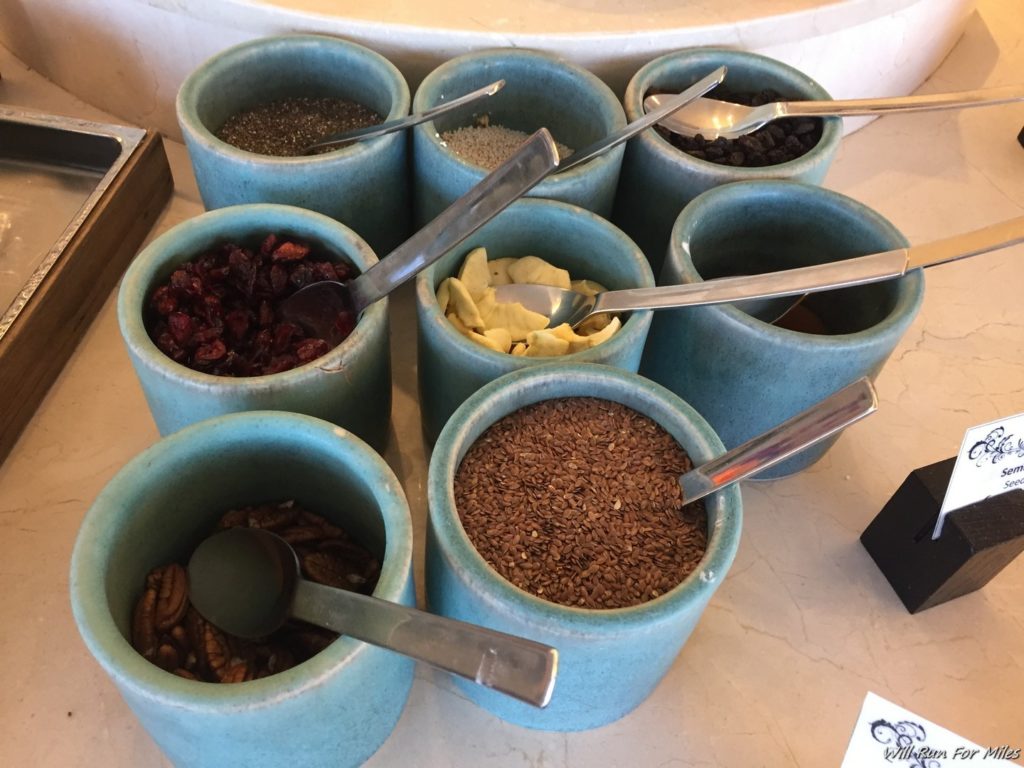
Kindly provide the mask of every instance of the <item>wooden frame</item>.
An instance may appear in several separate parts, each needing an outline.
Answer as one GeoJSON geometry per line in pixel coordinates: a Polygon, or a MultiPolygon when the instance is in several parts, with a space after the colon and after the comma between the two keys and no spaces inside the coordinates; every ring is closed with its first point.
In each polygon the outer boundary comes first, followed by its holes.
{"type": "MultiPolygon", "coordinates": [[[[5,458],[151,228],[169,198],[174,185],[159,133],[109,126],[123,148],[122,153],[105,178],[96,198],[90,200],[62,238],[63,248],[56,247],[47,258],[47,269],[25,291],[13,320],[5,314],[6,326],[0,334],[0,462],[5,458]],[[122,138],[129,133],[133,136],[129,143],[122,138]]],[[[100,126],[74,121],[75,130],[100,126]]]]}

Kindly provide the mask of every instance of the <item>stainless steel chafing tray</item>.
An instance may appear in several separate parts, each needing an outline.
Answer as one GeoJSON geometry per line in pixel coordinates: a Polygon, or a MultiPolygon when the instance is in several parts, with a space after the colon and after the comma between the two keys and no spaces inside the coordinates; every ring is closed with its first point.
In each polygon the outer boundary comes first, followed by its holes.
{"type": "Polygon", "coordinates": [[[104,124],[0,106],[0,394],[0,460],[5,457],[42,398],[165,205],[173,186],[160,135],[138,128],[104,124]]]}

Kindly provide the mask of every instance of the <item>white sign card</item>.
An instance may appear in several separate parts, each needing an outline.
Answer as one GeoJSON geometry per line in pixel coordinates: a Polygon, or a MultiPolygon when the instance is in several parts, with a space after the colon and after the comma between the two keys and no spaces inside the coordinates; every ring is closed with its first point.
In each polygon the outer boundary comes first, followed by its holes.
{"type": "Polygon", "coordinates": [[[841,768],[958,768],[966,765],[975,766],[1019,768],[1012,761],[1021,757],[1021,743],[990,746],[979,746],[869,691],[866,696],[845,756],[841,768]]]}
{"type": "Polygon", "coordinates": [[[931,539],[939,539],[946,515],[952,511],[996,495],[1018,488],[1024,489],[1024,413],[1012,416],[968,429],[959,451],[931,539]]]}

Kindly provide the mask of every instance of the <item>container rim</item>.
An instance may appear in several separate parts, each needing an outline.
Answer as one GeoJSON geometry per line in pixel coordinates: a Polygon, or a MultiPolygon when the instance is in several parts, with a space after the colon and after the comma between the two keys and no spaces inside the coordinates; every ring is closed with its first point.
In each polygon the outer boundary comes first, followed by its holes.
{"type": "Polygon", "coordinates": [[[378,505],[385,526],[385,550],[375,596],[398,602],[409,578],[412,559],[412,525],[408,505],[399,482],[384,460],[359,438],[344,429],[310,416],[276,411],[255,411],[218,416],[185,428],[162,439],[129,461],[102,490],[83,518],[73,549],[69,574],[72,614],[85,645],[118,687],[124,687],[146,699],[174,709],[218,713],[266,708],[316,688],[367,652],[371,646],[345,635],[301,665],[268,677],[235,685],[198,684],[164,671],[141,656],[117,628],[107,603],[105,580],[111,549],[117,538],[118,520],[126,514],[122,500],[139,494],[131,487],[160,481],[161,467],[234,445],[254,444],[252,432],[269,429],[292,444],[313,447],[326,459],[358,464],[363,481],[378,505]]]}
{"type": "Polygon", "coordinates": [[[533,595],[506,581],[474,548],[457,515],[453,489],[454,473],[469,447],[493,422],[526,405],[548,399],[575,396],[595,397],[622,402],[630,394],[642,393],[644,408],[628,402],[622,403],[655,420],[681,443],[697,466],[724,452],[724,446],[709,425],[692,407],[664,388],[640,376],[602,365],[587,363],[553,363],[510,373],[484,386],[459,407],[440,434],[430,460],[427,487],[430,524],[447,565],[498,614],[514,615],[518,620],[548,632],[599,637],[608,630],[641,629],[671,618],[680,610],[709,597],[721,583],[736,554],[742,526],[742,505],[738,487],[733,485],[706,498],[709,524],[707,551],[697,567],[676,587],[655,599],[635,606],[613,609],[587,609],[556,604],[533,595]]]}

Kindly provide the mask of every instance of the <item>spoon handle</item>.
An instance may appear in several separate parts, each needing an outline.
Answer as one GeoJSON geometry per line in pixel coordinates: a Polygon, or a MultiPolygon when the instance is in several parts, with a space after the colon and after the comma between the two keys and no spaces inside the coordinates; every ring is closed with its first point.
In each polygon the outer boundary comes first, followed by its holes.
{"type": "Polygon", "coordinates": [[[693,502],[724,487],[770,467],[867,416],[877,409],[876,391],[865,376],[774,428],[746,442],[711,461],[681,476],[679,480],[685,503],[693,502]]]}
{"type": "Polygon", "coordinates": [[[438,105],[422,112],[364,128],[351,130],[333,134],[304,148],[303,154],[308,154],[313,150],[380,136],[399,131],[433,119],[448,112],[461,108],[482,98],[493,95],[504,87],[506,81],[502,79],[447,102],[438,105]]]}
{"type": "Polygon", "coordinates": [[[826,101],[787,101],[779,103],[780,116],[846,116],[954,109],[993,105],[1024,100],[1024,85],[1013,85],[986,89],[938,94],[919,95],[903,97],[879,98],[826,101]]]}
{"type": "Polygon", "coordinates": [[[767,298],[836,289],[885,280],[903,275],[907,266],[908,249],[899,249],[875,254],[805,267],[760,274],[721,278],[685,284],[609,291],[597,294],[591,314],[643,309],[657,309],[736,302],[748,299],[767,298]]]}
{"type": "Polygon", "coordinates": [[[902,276],[909,270],[931,266],[977,255],[1024,242],[1024,217],[1017,217],[976,230],[910,247],[794,269],[750,275],[714,279],[687,284],[607,291],[596,295],[592,310],[575,322],[594,314],[644,309],[658,309],[726,303],[824,291],[872,283],[902,276]]]}
{"type": "Polygon", "coordinates": [[[557,148],[551,134],[542,127],[522,144],[516,154],[492,172],[423,228],[371,268],[348,284],[356,315],[434,262],[476,231],[547,176],[559,163],[557,148]]]}
{"type": "Polygon", "coordinates": [[[418,660],[539,707],[546,706],[552,694],[557,670],[558,653],[554,648],[529,640],[421,611],[397,604],[299,579],[291,608],[293,616],[418,660]]]}
{"type": "Polygon", "coordinates": [[[642,117],[630,123],[621,129],[575,152],[561,164],[560,173],[585,162],[624,142],[660,121],[706,93],[722,82],[727,72],[726,66],[721,66],[679,94],[667,99],[658,108],[648,112],[642,117]]]}

